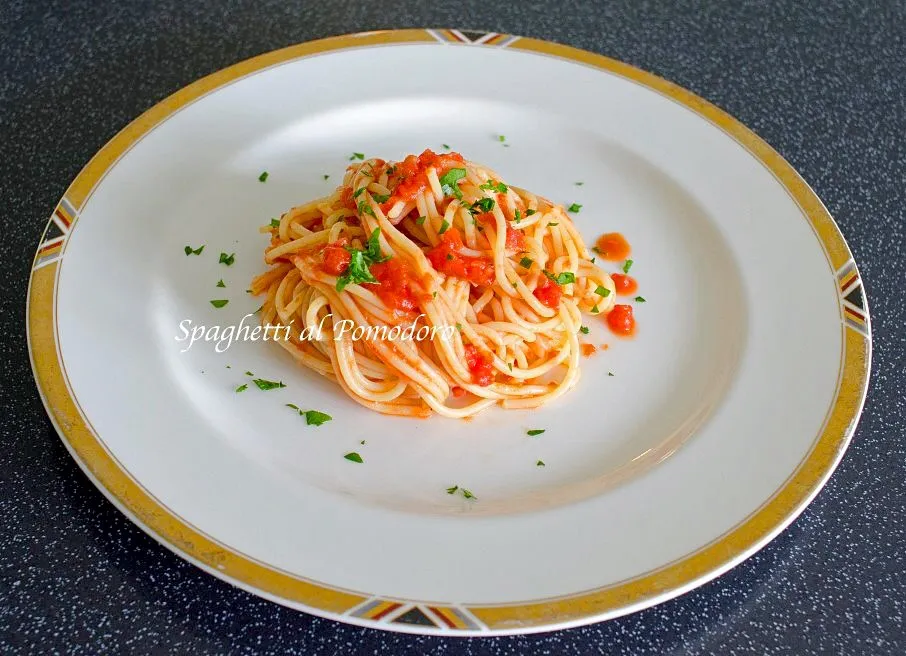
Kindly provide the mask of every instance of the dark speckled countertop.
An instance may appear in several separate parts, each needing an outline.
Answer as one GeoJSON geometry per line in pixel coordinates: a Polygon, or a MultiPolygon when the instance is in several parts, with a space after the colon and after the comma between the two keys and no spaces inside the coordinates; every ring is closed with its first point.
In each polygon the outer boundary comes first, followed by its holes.
{"type": "Polygon", "coordinates": [[[9,0],[0,6],[0,268],[0,407],[3,467],[0,471],[0,653],[472,654],[581,653],[648,654],[906,654],[906,314],[903,294],[906,289],[906,6],[903,2],[744,3],[461,0],[455,3],[391,2],[210,1],[32,2],[9,0]],[[253,55],[306,40],[348,32],[419,26],[454,26],[540,37],[599,52],[646,69],[688,88],[730,112],[765,138],[803,174],[836,218],[853,251],[866,284],[874,328],[874,365],[866,408],[851,447],[827,487],[793,525],[759,554],[710,584],[661,606],[610,622],[537,636],[483,639],[422,638],[351,627],[291,611],[230,587],[177,558],[131,524],[94,488],[70,458],[47,419],[32,380],[24,336],[25,295],[32,254],[52,208],[84,163],[121,127],[162,98],[199,77],[253,55]]]}

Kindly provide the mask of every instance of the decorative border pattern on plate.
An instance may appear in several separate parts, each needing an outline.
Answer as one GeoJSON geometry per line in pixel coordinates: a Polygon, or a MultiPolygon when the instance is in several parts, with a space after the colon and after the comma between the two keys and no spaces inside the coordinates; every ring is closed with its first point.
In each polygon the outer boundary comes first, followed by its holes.
{"type": "Polygon", "coordinates": [[[626,614],[679,595],[712,579],[761,548],[791,522],[827,481],[849,443],[864,402],[871,360],[870,323],[867,304],[855,263],[836,224],[814,192],[779,154],[746,127],[715,106],[672,83],[628,65],[594,53],[539,40],[492,33],[439,29],[411,29],[340,36],[301,44],[248,59],[194,82],[152,107],[113,138],[89,162],[71,184],[50,219],[35,256],[27,300],[27,335],[34,376],[50,419],[73,458],[109,500],[142,529],[172,551],[214,575],[260,596],[313,614],[361,625],[407,632],[470,635],[526,633],[578,625],[626,614]],[[299,58],[345,49],[409,43],[433,43],[472,47],[504,47],[580,63],[635,82],[678,103],[720,128],[769,169],[800,207],[826,254],[840,297],[843,332],[842,370],[836,395],[822,431],[804,461],[772,498],[735,528],[703,548],[656,571],[600,589],[559,598],[498,605],[439,604],[390,599],[341,589],[292,575],[238,553],[201,532],[162,506],[123,469],[93,434],[66,379],[57,346],[55,307],[60,259],[88,196],[118,159],[154,127],[196,99],[257,71],[299,58]]]}

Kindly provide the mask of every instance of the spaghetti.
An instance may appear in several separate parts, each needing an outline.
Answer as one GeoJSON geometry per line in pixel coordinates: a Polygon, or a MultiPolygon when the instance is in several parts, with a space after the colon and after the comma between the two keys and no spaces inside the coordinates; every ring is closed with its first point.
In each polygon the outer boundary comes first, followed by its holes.
{"type": "Polygon", "coordinates": [[[349,166],[342,185],[330,195],[294,208],[261,230],[272,233],[264,258],[270,269],[252,280],[251,293],[266,296],[261,312],[261,323],[289,327],[289,338],[279,342],[299,363],[335,381],[356,402],[384,414],[425,417],[435,412],[446,417],[469,417],[496,403],[505,408],[536,408],[568,392],[579,380],[581,312],[606,315],[614,308],[615,288],[611,277],[599,267],[563,208],[525,190],[506,184],[493,172],[454,153],[436,154],[428,150],[395,163],[373,158],[349,166]],[[312,327],[319,326],[318,338],[312,338],[312,327]]]}

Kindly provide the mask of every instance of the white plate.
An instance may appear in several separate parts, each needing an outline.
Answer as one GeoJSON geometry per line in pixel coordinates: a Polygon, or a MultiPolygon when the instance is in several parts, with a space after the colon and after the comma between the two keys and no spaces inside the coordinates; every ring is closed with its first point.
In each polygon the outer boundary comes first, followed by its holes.
{"type": "Polygon", "coordinates": [[[87,474],[126,515],[173,551],[219,577],[274,601],[341,621],[401,631],[490,634],[549,630],[617,616],[680,594],[723,572],[758,549],[790,522],[826,481],[848,443],[864,398],[870,358],[869,320],[860,281],[846,244],[822,204],[780,156],[730,116],[666,81],[597,55],[532,39],[409,29],[328,39],[263,55],[207,77],[160,103],[121,132],[91,161],[60,201],[36,258],[29,295],[29,338],[36,379],[60,436],[87,474]],[[600,320],[589,318],[592,342],[612,347],[583,362],[579,387],[551,406],[529,413],[491,409],[473,421],[393,419],[365,410],[271,344],[245,341],[217,354],[211,344],[178,342],[180,321],[226,326],[258,306],[243,290],[262,267],[264,244],[257,227],[289,207],[328,192],[338,183],[352,152],[392,159],[446,143],[514,183],[565,204],[582,203],[576,222],[588,242],[607,230],[628,235],[645,304],[635,306],[639,332],[631,342],[611,339],[600,320]],[[234,392],[247,371],[288,384],[285,390],[234,392]],[[335,420],[315,429],[283,406],[289,402],[329,412],[335,420]],[[477,502],[444,493],[454,483],[471,488],[477,502]],[[233,267],[217,263],[220,251],[237,253],[233,267]],[[186,245],[206,245],[202,256],[185,256],[186,245]],[[361,452],[364,465],[343,459],[348,451],[361,452]],[[208,304],[219,297],[231,300],[221,311],[208,304]],[[526,437],[528,428],[546,428],[541,437],[526,437]]]}

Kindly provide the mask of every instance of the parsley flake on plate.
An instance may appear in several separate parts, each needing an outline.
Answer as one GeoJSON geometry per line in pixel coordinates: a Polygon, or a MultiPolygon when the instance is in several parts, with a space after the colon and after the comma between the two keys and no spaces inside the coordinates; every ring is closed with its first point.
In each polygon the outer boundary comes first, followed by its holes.
{"type": "Polygon", "coordinates": [[[268,178],[269,174],[266,170],[259,175],[258,180],[263,183],[266,182],[267,178],[268,178]]]}
{"type": "Polygon", "coordinates": [[[196,255],[200,255],[206,246],[204,244],[196,249],[192,249],[191,246],[186,245],[184,248],[185,255],[188,256],[192,254],[196,255]]]}
{"type": "Polygon", "coordinates": [[[226,299],[220,299],[218,300],[210,300],[211,305],[218,309],[225,307],[229,301],[226,299]]]}
{"type": "Polygon", "coordinates": [[[270,381],[264,379],[256,378],[251,381],[261,390],[265,391],[287,387],[281,380],[280,382],[270,381]]]}
{"type": "Polygon", "coordinates": [[[230,266],[234,263],[235,259],[235,253],[233,253],[228,255],[222,251],[220,254],[218,263],[226,264],[226,266],[230,266]]]}
{"type": "Polygon", "coordinates": [[[356,452],[351,452],[344,455],[345,459],[352,462],[362,464],[363,460],[361,456],[356,452]]]}
{"type": "Polygon", "coordinates": [[[542,434],[546,432],[546,429],[531,429],[527,431],[527,435],[533,437],[542,434]]]}
{"type": "Polygon", "coordinates": [[[578,213],[582,207],[582,205],[575,203],[573,203],[567,208],[569,212],[576,213],[578,213]]]}

